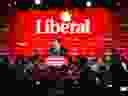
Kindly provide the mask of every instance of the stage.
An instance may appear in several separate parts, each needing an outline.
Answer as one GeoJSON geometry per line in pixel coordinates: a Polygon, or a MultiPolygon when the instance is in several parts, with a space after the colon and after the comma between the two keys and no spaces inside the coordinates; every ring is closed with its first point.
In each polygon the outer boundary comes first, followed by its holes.
{"type": "MultiPolygon", "coordinates": [[[[113,25],[112,18],[112,13],[108,10],[104,8],[86,8],[83,10],[82,11],[77,8],[75,8],[71,10],[72,17],[76,17],[80,18],[85,16],[90,18],[91,20],[90,28],[90,32],[84,33],[73,33],[67,32],[65,35],[63,32],[51,33],[44,33],[46,32],[37,33],[35,30],[35,19],[32,19],[36,17],[41,18],[44,16],[46,17],[49,16],[49,17],[53,16],[59,18],[60,16],[63,12],[63,10],[57,9],[50,9],[47,11],[30,10],[26,11],[21,11],[17,10],[16,12],[16,16],[14,17],[9,17],[11,18],[9,24],[10,22],[9,31],[11,31],[3,34],[7,34],[6,37],[8,37],[7,40],[5,47],[1,47],[5,49],[11,48],[16,50],[15,54],[32,55],[32,50],[36,48],[39,49],[41,49],[41,54],[47,54],[47,49],[50,47],[53,40],[56,34],[58,34],[58,36],[61,40],[61,44],[67,49],[69,50],[69,53],[73,51],[75,49],[80,54],[87,54],[100,55],[100,53],[102,54],[105,48],[112,48],[112,32],[116,30],[113,30],[112,27],[112,23],[113,25]]],[[[41,31],[44,28],[43,23],[41,25],[41,31]]]]}

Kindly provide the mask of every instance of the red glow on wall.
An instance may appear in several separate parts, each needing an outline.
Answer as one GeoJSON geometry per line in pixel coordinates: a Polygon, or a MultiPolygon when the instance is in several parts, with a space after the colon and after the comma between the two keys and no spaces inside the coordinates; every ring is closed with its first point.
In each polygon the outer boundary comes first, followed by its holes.
{"type": "MultiPolygon", "coordinates": [[[[91,19],[93,23],[91,23],[92,30],[91,34],[83,34],[85,33],[77,34],[63,34],[59,33],[63,43],[64,47],[69,48],[80,48],[82,54],[86,54],[88,51],[86,50],[94,50],[89,53],[94,54],[99,50],[95,50],[98,48],[99,49],[103,49],[104,47],[104,33],[107,32],[112,32],[112,26],[111,13],[105,9],[101,8],[89,8],[91,9],[86,8],[85,10],[81,11],[78,9],[73,9],[72,14],[72,16],[76,17],[80,17],[85,16],[91,17],[91,19]]],[[[16,42],[28,42],[26,46],[19,48],[21,47],[17,47],[18,53],[25,53],[31,54],[32,47],[33,48],[48,48],[49,46],[49,41],[51,41],[54,36],[54,34],[39,34],[33,35],[33,28],[34,24],[33,17],[38,16],[57,16],[59,17],[62,11],[60,10],[51,9],[47,11],[26,11],[28,12],[18,11],[16,13],[17,23],[15,24],[16,42]]]]}

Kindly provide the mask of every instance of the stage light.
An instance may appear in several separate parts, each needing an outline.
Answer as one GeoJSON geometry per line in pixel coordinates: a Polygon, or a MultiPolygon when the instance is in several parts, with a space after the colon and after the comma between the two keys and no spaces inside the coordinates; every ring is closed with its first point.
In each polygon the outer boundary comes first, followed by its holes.
{"type": "Polygon", "coordinates": [[[12,8],[11,7],[11,4],[9,3],[8,2],[8,7],[12,8]]]}
{"type": "Polygon", "coordinates": [[[91,1],[87,1],[86,4],[87,7],[91,7],[92,6],[92,2],[91,1]]]}
{"type": "Polygon", "coordinates": [[[42,2],[39,0],[35,0],[35,4],[38,5],[42,2]]]}
{"type": "Polygon", "coordinates": [[[68,11],[65,11],[62,15],[62,19],[64,22],[68,22],[71,21],[71,16],[68,11]]]}
{"type": "Polygon", "coordinates": [[[14,5],[16,5],[16,1],[14,1],[14,5]]]}
{"type": "Polygon", "coordinates": [[[120,2],[116,2],[116,6],[120,6],[120,2]]]}

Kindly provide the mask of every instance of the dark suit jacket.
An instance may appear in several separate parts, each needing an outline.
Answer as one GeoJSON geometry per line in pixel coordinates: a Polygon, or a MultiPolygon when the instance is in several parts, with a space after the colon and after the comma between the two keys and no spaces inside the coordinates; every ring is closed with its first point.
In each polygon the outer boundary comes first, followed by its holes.
{"type": "Polygon", "coordinates": [[[57,52],[56,48],[49,48],[48,51],[48,55],[51,56],[64,56],[67,51],[65,48],[61,47],[59,52],[58,50],[57,52]]]}

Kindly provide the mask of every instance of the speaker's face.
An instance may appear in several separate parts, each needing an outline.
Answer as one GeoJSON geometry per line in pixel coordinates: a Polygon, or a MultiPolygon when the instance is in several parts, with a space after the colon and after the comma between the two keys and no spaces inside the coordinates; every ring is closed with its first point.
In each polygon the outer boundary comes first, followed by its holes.
{"type": "Polygon", "coordinates": [[[60,45],[58,41],[56,40],[54,41],[53,42],[53,47],[56,48],[60,48],[60,45]]]}

